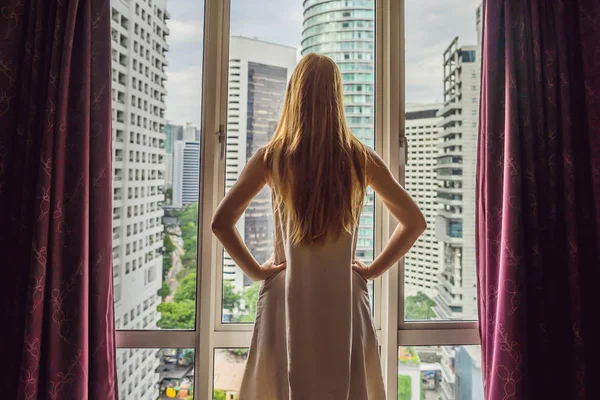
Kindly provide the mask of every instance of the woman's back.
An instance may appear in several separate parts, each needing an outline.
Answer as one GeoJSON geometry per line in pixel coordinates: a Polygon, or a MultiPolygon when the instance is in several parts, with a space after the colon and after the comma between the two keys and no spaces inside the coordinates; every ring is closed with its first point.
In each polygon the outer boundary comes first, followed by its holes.
{"type": "Polygon", "coordinates": [[[274,207],[275,264],[286,262],[287,268],[262,282],[258,299],[256,321],[246,369],[240,393],[240,400],[262,399],[267,400],[328,399],[377,400],[385,398],[376,336],[371,317],[367,281],[351,268],[355,252],[357,228],[352,233],[344,232],[336,239],[329,239],[318,245],[293,245],[289,239],[289,226],[285,226],[278,210],[274,207]]]}

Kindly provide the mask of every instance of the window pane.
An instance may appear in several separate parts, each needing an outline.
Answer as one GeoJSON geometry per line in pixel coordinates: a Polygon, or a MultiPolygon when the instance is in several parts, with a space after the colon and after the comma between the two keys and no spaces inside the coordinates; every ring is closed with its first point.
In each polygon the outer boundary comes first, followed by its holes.
{"type": "Polygon", "coordinates": [[[406,131],[410,151],[406,174],[406,188],[422,209],[429,227],[405,257],[405,320],[477,320],[477,310],[475,256],[475,177],[480,69],[479,37],[481,33],[477,7],[480,1],[462,0],[463,7],[457,7],[456,1],[445,1],[435,3],[411,1],[406,2],[406,131]],[[422,30],[423,25],[439,27],[432,30],[422,30]]]}
{"type": "Polygon", "coordinates": [[[483,390],[480,346],[423,346],[419,347],[399,347],[398,375],[398,400],[484,400],[483,390]]]}
{"type": "MultiPolygon", "coordinates": [[[[323,53],[335,60],[341,70],[344,84],[344,99],[347,121],[354,134],[367,145],[374,147],[375,108],[374,27],[374,0],[333,1],[311,0],[303,2],[296,0],[286,0],[271,2],[232,0],[231,7],[227,125],[225,192],[233,186],[248,158],[261,146],[267,143],[275,131],[280,115],[287,83],[300,57],[311,52],[323,53]]],[[[223,277],[222,322],[253,322],[259,282],[253,283],[231,259],[228,254],[224,252],[223,265],[223,277]]],[[[253,255],[261,264],[273,253],[273,225],[270,192],[266,186],[251,203],[248,209],[238,222],[237,227],[253,255]]],[[[357,257],[368,263],[373,259],[374,221],[373,192],[369,189],[362,216],[356,253],[357,257]]],[[[369,285],[372,299],[372,281],[369,285]]]]}
{"type": "Polygon", "coordinates": [[[248,353],[248,348],[229,348],[225,349],[214,349],[214,371],[213,394],[213,400],[221,400],[238,399],[240,389],[248,353]]]}
{"type": "Polygon", "coordinates": [[[117,372],[119,396],[119,400],[149,400],[175,398],[193,400],[194,364],[194,349],[117,349],[117,372]]]}
{"type": "Polygon", "coordinates": [[[195,300],[197,225],[197,206],[199,190],[201,69],[202,59],[204,5],[202,1],[189,3],[181,0],[166,1],[136,0],[128,2],[112,0],[112,18],[113,184],[113,272],[116,328],[140,330],[165,329],[195,329],[195,300]]]}

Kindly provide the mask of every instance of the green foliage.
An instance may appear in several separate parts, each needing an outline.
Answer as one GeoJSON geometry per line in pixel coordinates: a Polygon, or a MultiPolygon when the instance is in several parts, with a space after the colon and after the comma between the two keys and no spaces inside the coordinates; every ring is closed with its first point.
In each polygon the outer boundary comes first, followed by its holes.
{"type": "Polygon", "coordinates": [[[176,250],[176,247],[172,240],[170,235],[168,234],[164,234],[163,245],[164,243],[165,248],[165,252],[170,255],[172,252],[176,250]]]}
{"type": "Polygon", "coordinates": [[[196,224],[198,215],[198,203],[191,203],[186,206],[179,214],[179,220],[180,226],[183,226],[190,222],[196,224]]]}
{"type": "Polygon", "coordinates": [[[163,280],[167,278],[169,270],[172,268],[172,261],[171,254],[165,254],[163,257],[163,265],[162,270],[163,280]]]}
{"type": "Polygon", "coordinates": [[[414,296],[409,296],[406,298],[405,313],[407,320],[430,320],[435,318],[436,316],[432,308],[437,304],[433,300],[423,293],[419,292],[414,296]]]}
{"type": "Polygon", "coordinates": [[[186,276],[181,279],[178,287],[174,296],[174,302],[181,302],[187,300],[195,302],[196,296],[196,275],[197,275],[195,270],[191,270],[186,276]]]}
{"type": "Polygon", "coordinates": [[[193,329],[195,325],[195,302],[192,300],[179,301],[159,304],[157,309],[161,314],[161,318],[157,323],[158,327],[162,329],[193,329]]]}
{"type": "Polygon", "coordinates": [[[235,349],[230,349],[229,352],[239,357],[243,357],[246,358],[248,354],[249,350],[248,348],[233,348],[235,349]]]}
{"type": "Polygon", "coordinates": [[[158,297],[159,295],[162,299],[163,300],[171,294],[171,290],[167,282],[163,282],[162,285],[162,287],[157,291],[158,297]]]}
{"type": "Polygon", "coordinates": [[[254,282],[251,286],[247,287],[243,294],[242,293],[242,298],[246,306],[247,313],[241,317],[241,322],[254,322],[256,315],[256,309],[258,297],[260,286],[260,282],[254,282]]]}
{"type": "Polygon", "coordinates": [[[177,272],[176,276],[176,280],[180,282],[189,274],[193,271],[195,272],[196,270],[192,268],[184,268],[177,272]]]}
{"type": "Polygon", "coordinates": [[[195,247],[191,250],[186,250],[181,260],[183,267],[189,269],[195,269],[197,264],[197,248],[195,247]]]}
{"type": "Polygon", "coordinates": [[[194,352],[192,349],[189,349],[185,350],[183,358],[186,365],[192,365],[194,362],[194,352]]]}
{"type": "Polygon", "coordinates": [[[216,388],[213,392],[213,400],[226,400],[226,395],[225,391],[217,389],[216,388]]]}
{"type": "Polygon", "coordinates": [[[416,365],[420,364],[420,359],[414,347],[401,347],[399,361],[402,364],[407,364],[416,365]]]}
{"type": "Polygon", "coordinates": [[[412,400],[411,378],[410,376],[400,375],[398,375],[398,400],[412,400]]]}
{"type": "Polygon", "coordinates": [[[223,285],[223,308],[231,312],[238,309],[240,304],[241,296],[236,292],[232,283],[228,280],[224,280],[223,285]]]}

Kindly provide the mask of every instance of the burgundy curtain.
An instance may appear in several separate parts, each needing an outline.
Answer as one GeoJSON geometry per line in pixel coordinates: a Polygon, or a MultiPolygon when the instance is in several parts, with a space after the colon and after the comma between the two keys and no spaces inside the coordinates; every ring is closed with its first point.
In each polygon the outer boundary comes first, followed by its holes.
{"type": "Polygon", "coordinates": [[[485,394],[487,400],[532,399],[600,399],[600,259],[598,254],[600,219],[600,2],[593,0],[554,1],[546,0],[484,1],[482,88],[477,186],[477,238],[479,301],[485,394]]]}
{"type": "Polygon", "coordinates": [[[0,8],[0,262],[2,269],[0,284],[2,317],[0,352],[3,365],[0,389],[1,398],[50,400],[69,399],[116,400],[116,372],[113,325],[111,223],[111,85],[110,4],[108,0],[5,0],[0,8]]]}

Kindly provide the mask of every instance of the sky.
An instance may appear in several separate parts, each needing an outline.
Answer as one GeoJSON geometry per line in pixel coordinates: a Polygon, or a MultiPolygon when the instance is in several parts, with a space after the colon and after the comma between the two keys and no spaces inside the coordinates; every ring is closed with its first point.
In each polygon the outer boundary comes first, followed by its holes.
{"type": "MultiPolygon", "coordinates": [[[[477,40],[475,24],[475,10],[482,0],[405,0],[405,57],[406,103],[429,103],[442,101],[442,54],[457,35],[460,45],[475,45],[477,40]]],[[[171,34],[166,38],[169,45],[167,76],[166,118],[172,123],[184,125],[187,121],[200,125],[202,72],[202,52],[204,5],[203,0],[167,0],[167,8],[171,15],[168,25],[171,34]]],[[[232,35],[240,35],[296,47],[300,47],[303,17],[302,0],[231,0],[230,31],[232,35]]]]}

